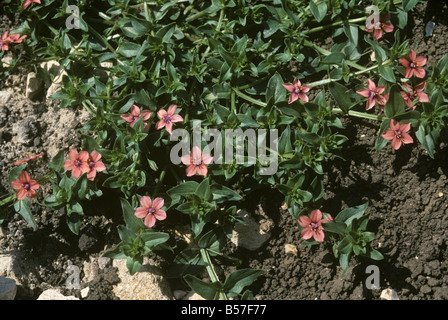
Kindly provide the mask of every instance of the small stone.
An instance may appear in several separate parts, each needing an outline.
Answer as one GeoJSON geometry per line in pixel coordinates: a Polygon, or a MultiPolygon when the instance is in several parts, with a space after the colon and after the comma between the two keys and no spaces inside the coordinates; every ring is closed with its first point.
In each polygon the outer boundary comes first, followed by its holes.
{"type": "Polygon", "coordinates": [[[44,291],[43,291],[39,297],[38,296],[37,300],[79,300],[79,298],[77,298],[74,296],[65,296],[61,294],[59,290],[55,289],[49,289],[44,291]]]}
{"type": "Polygon", "coordinates": [[[177,300],[182,300],[187,294],[187,292],[182,290],[174,290],[173,293],[174,298],[177,300]]]}
{"type": "Polygon", "coordinates": [[[423,285],[420,290],[420,292],[425,293],[423,294],[427,294],[431,292],[433,290],[427,285],[423,285]]]}
{"type": "Polygon", "coordinates": [[[244,222],[245,223],[236,223],[234,230],[232,235],[231,242],[237,246],[245,248],[249,250],[254,251],[258,249],[270,238],[271,234],[270,232],[264,232],[261,228],[260,224],[252,218],[248,212],[244,210],[240,210],[238,213],[244,222]]]}
{"type": "Polygon", "coordinates": [[[395,290],[388,288],[389,289],[385,289],[381,292],[380,299],[387,300],[399,300],[399,298],[397,292],[395,290]]]}
{"type": "Polygon", "coordinates": [[[42,91],[43,83],[41,79],[37,78],[36,73],[32,72],[27,75],[26,88],[26,97],[31,100],[35,100],[39,95],[42,91]]]}
{"type": "Polygon", "coordinates": [[[0,104],[5,104],[9,101],[11,97],[11,93],[7,91],[0,91],[0,104]]]}
{"type": "Polygon", "coordinates": [[[439,192],[438,195],[438,197],[443,197],[444,193],[443,195],[443,192],[439,192]]]}
{"type": "Polygon", "coordinates": [[[0,277],[0,300],[14,300],[16,293],[17,290],[16,281],[10,278],[0,277]]]}
{"type": "Polygon", "coordinates": [[[99,257],[98,260],[98,265],[101,270],[105,268],[109,265],[111,264],[111,258],[107,257],[99,257]]]}
{"type": "Polygon", "coordinates": [[[88,296],[90,289],[91,288],[87,287],[83,289],[80,291],[80,293],[82,298],[86,298],[88,296]]]}
{"type": "Polygon", "coordinates": [[[183,300],[207,300],[205,299],[201,296],[195,292],[194,291],[190,291],[185,297],[183,300]]]}
{"type": "Polygon", "coordinates": [[[286,244],[285,247],[285,252],[287,255],[291,255],[298,256],[298,252],[297,247],[291,244],[286,244]]]}

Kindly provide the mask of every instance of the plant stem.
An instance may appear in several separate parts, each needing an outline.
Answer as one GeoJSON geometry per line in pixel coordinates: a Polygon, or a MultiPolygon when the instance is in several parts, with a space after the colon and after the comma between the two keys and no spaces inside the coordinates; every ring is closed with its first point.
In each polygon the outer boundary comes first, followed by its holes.
{"type": "MultiPolygon", "coordinates": [[[[361,118],[369,119],[374,120],[382,121],[385,117],[381,115],[367,114],[367,113],[349,110],[348,113],[349,115],[361,118]]],[[[338,108],[334,108],[333,107],[332,112],[337,113],[344,113],[344,111],[338,108]]]]}
{"type": "Polygon", "coordinates": [[[342,21],[337,21],[333,23],[326,25],[317,27],[307,30],[303,31],[303,34],[307,35],[313,33],[319,32],[327,29],[341,25],[345,22],[352,23],[362,22],[363,21],[367,19],[368,18],[367,16],[365,17],[356,18],[346,21],[348,20],[342,21]]]}
{"type": "Polygon", "coordinates": [[[167,163],[164,168],[160,174],[159,179],[156,186],[154,190],[153,197],[154,198],[157,194],[163,181],[164,180],[168,165],[167,163]]]}
{"type": "Polygon", "coordinates": [[[82,104],[87,111],[93,116],[91,117],[96,117],[96,115],[87,105],[85,101],[83,101],[82,104]]]}
{"type": "Polygon", "coordinates": [[[255,99],[243,93],[236,88],[232,88],[232,89],[235,94],[249,102],[251,102],[257,105],[262,107],[266,107],[267,105],[267,104],[261,101],[255,99]]]}
{"type": "MultiPolygon", "coordinates": [[[[202,258],[206,263],[206,268],[210,278],[212,282],[220,282],[218,277],[213,267],[211,260],[207,251],[207,249],[200,249],[201,254],[202,258]]],[[[226,295],[224,292],[220,292],[219,294],[220,300],[228,300],[226,295]]]]}

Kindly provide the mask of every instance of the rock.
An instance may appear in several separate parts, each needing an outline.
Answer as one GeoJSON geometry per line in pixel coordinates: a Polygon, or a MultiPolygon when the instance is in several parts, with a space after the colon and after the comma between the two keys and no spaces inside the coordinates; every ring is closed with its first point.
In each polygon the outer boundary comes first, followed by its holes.
{"type": "Polygon", "coordinates": [[[395,290],[388,288],[389,289],[385,289],[381,292],[380,299],[387,300],[399,300],[399,298],[397,292],[395,290]]]}
{"type": "Polygon", "coordinates": [[[8,254],[0,254],[0,276],[5,276],[9,277],[10,276],[12,272],[12,268],[14,263],[14,259],[12,255],[8,254]]]}
{"type": "Polygon", "coordinates": [[[79,298],[77,298],[74,296],[65,296],[61,294],[59,290],[55,289],[48,289],[44,291],[43,291],[39,297],[38,296],[37,300],[79,300],[79,298]]]}
{"type": "Polygon", "coordinates": [[[201,296],[195,292],[194,291],[190,291],[185,297],[183,300],[207,300],[205,299],[201,296]]]}
{"type": "Polygon", "coordinates": [[[49,61],[41,64],[40,67],[45,71],[47,76],[45,86],[47,89],[46,94],[46,98],[49,99],[49,97],[59,91],[62,83],[63,76],[67,74],[60,64],[56,61],[49,61]]]}
{"type": "Polygon", "coordinates": [[[98,260],[98,266],[101,270],[105,268],[111,264],[111,258],[107,257],[99,257],[98,260]]]}
{"type": "Polygon", "coordinates": [[[83,289],[80,291],[80,293],[82,298],[86,298],[88,296],[90,289],[91,288],[87,287],[83,289]]]}
{"type": "Polygon", "coordinates": [[[292,255],[297,256],[298,254],[297,247],[291,244],[285,244],[285,253],[288,255],[292,255]]]}
{"type": "Polygon", "coordinates": [[[0,275],[0,300],[14,300],[17,291],[16,282],[14,279],[2,277],[0,275]]]}
{"type": "Polygon", "coordinates": [[[31,117],[29,117],[13,125],[13,134],[17,135],[17,142],[26,146],[31,146],[33,143],[35,138],[38,133],[37,123],[36,122],[35,118],[31,117]]]}
{"type": "Polygon", "coordinates": [[[0,104],[5,104],[9,101],[11,97],[11,93],[9,91],[5,91],[3,90],[1,91],[0,92],[0,104]]]}
{"type": "Polygon", "coordinates": [[[165,278],[162,277],[162,271],[157,267],[150,264],[146,258],[146,260],[139,271],[132,276],[130,274],[126,266],[126,259],[113,259],[113,266],[118,269],[118,275],[121,280],[121,282],[113,287],[114,294],[121,300],[174,300],[174,297],[168,282],[165,278]]]}
{"type": "Polygon", "coordinates": [[[43,82],[41,79],[37,78],[36,73],[32,72],[28,74],[26,84],[26,97],[31,100],[33,100],[37,99],[40,94],[42,93],[43,87],[43,82]]]}
{"type": "Polygon", "coordinates": [[[177,300],[182,300],[187,294],[187,292],[182,290],[174,290],[173,293],[174,298],[177,300]]]}
{"type": "Polygon", "coordinates": [[[266,232],[262,230],[260,224],[253,219],[248,212],[244,210],[240,210],[238,213],[244,222],[245,223],[236,223],[231,240],[235,245],[245,248],[252,251],[259,249],[271,236],[271,232],[266,232]]]}

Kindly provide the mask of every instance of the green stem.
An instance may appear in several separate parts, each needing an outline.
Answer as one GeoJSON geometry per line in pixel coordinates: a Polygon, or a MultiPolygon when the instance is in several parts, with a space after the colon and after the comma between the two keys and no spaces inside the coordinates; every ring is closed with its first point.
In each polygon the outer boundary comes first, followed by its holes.
{"type": "Polygon", "coordinates": [[[163,181],[165,177],[168,165],[165,165],[165,166],[161,173],[160,174],[159,179],[156,186],[154,190],[153,197],[154,198],[157,194],[163,181]]]}
{"type": "MultiPolygon", "coordinates": [[[[361,118],[369,119],[374,120],[382,121],[385,117],[381,115],[367,114],[367,113],[349,110],[348,113],[349,115],[361,118]]],[[[334,113],[344,113],[344,111],[338,108],[333,108],[332,111],[334,113]]]]}
{"type": "Polygon", "coordinates": [[[326,25],[317,27],[307,30],[303,31],[303,34],[307,35],[310,34],[318,32],[331,28],[341,25],[345,22],[351,23],[355,23],[364,21],[368,18],[367,16],[365,17],[356,18],[346,21],[348,20],[343,21],[339,21],[326,25]]]}
{"type": "Polygon", "coordinates": [[[91,117],[96,117],[96,115],[87,105],[85,101],[83,101],[82,104],[85,109],[93,116],[91,117]]]}
{"type": "MultiPolygon", "coordinates": [[[[209,276],[212,282],[220,282],[218,277],[214,269],[209,255],[207,251],[207,249],[200,249],[201,255],[206,264],[206,268],[209,276]]],[[[224,292],[220,292],[219,294],[220,300],[228,300],[226,295],[224,292]]]]}
{"type": "Polygon", "coordinates": [[[255,99],[243,93],[236,88],[232,88],[233,92],[240,97],[246,100],[247,101],[262,107],[266,107],[267,105],[267,104],[261,101],[255,99]]]}

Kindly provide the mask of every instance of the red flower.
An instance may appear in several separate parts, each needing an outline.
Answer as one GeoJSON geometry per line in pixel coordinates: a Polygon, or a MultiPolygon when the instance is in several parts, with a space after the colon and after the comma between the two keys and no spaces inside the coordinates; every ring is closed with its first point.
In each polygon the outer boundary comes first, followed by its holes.
{"type": "Polygon", "coordinates": [[[170,105],[167,112],[163,109],[160,109],[157,113],[158,116],[160,120],[158,121],[156,125],[156,129],[159,130],[165,127],[167,132],[172,135],[172,127],[173,123],[178,122],[180,122],[184,120],[180,115],[176,114],[175,115],[176,108],[177,110],[177,105],[170,105]]]}
{"type": "Polygon", "coordinates": [[[161,209],[164,204],[164,199],[159,197],[152,201],[150,197],[146,196],[142,196],[140,200],[142,207],[137,208],[134,213],[137,218],[144,218],[144,223],[147,227],[152,228],[157,220],[162,220],[166,219],[166,212],[161,209]]]}
{"type": "Polygon", "coordinates": [[[302,101],[306,102],[310,101],[308,97],[305,93],[309,92],[311,88],[307,86],[301,84],[301,83],[298,79],[294,78],[293,84],[287,83],[282,84],[285,89],[290,92],[291,92],[288,103],[289,104],[293,103],[295,101],[300,98],[302,101]]]}
{"type": "Polygon", "coordinates": [[[7,31],[3,33],[1,38],[0,39],[0,49],[1,51],[5,51],[9,50],[9,43],[11,43],[11,40],[9,36],[8,35],[9,32],[7,31]]]}
{"type": "Polygon", "coordinates": [[[103,162],[99,161],[101,159],[102,155],[97,152],[98,151],[92,151],[87,161],[87,163],[89,170],[87,174],[87,178],[92,181],[93,181],[95,177],[97,172],[100,172],[106,170],[106,167],[103,162]]]}
{"type": "Polygon", "coordinates": [[[39,157],[44,155],[44,153],[37,154],[33,154],[29,153],[28,154],[24,154],[24,159],[19,160],[14,162],[14,165],[19,165],[26,162],[33,160],[39,157]]]}
{"type": "MultiPolygon", "coordinates": [[[[151,116],[152,112],[148,110],[144,110],[140,113],[140,108],[136,105],[132,105],[131,108],[131,113],[126,113],[128,114],[121,115],[121,118],[130,123],[130,126],[133,127],[137,120],[140,118],[144,121],[148,120],[151,116]]],[[[144,124],[144,131],[147,132],[149,131],[149,127],[147,123],[145,121],[144,124]]]]}
{"type": "Polygon", "coordinates": [[[69,153],[69,159],[64,161],[64,168],[68,171],[72,171],[72,176],[76,178],[79,178],[79,176],[90,171],[89,164],[88,166],[87,162],[89,159],[89,153],[86,151],[82,151],[79,155],[77,149],[72,149],[69,153]]]}
{"type": "Polygon", "coordinates": [[[390,128],[385,131],[382,135],[383,138],[387,140],[392,140],[391,146],[392,144],[393,149],[398,150],[402,145],[402,143],[406,144],[413,143],[413,139],[407,132],[410,130],[411,126],[410,122],[408,122],[401,124],[395,120],[391,119],[389,124],[390,128]]]}
{"type": "Polygon", "coordinates": [[[372,29],[365,28],[367,29],[364,29],[368,32],[373,32],[373,38],[377,40],[381,38],[383,36],[383,32],[388,33],[393,31],[394,30],[394,26],[390,23],[386,22],[390,20],[390,14],[388,13],[380,15],[380,20],[375,26],[374,24],[372,29]]]}
{"type": "Polygon", "coordinates": [[[405,83],[403,84],[407,89],[407,91],[401,91],[401,94],[407,106],[408,107],[413,109],[413,111],[416,107],[417,106],[412,107],[413,100],[414,101],[417,97],[419,100],[419,102],[429,102],[429,98],[427,94],[423,92],[426,86],[426,81],[414,86],[405,83]]]}
{"type": "Polygon", "coordinates": [[[19,179],[14,179],[11,183],[12,187],[16,190],[17,190],[16,197],[18,200],[22,200],[26,198],[27,196],[32,199],[36,198],[37,194],[35,190],[39,188],[40,187],[38,183],[34,180],[31,180],[29,175],[26,171],[22,171],[19,176],[19,179]]]}
{"type": "Polygon", "coordinates": [[[23,5],[23,10],[25,10],[33,3],[41,4],[41,1],[39,0],[25,0],[25,3],[23,5]]]}
{"type": "Polygon", "coordinates": [[[414,75],[418,78],[424,78],[426,73],[424,69],[422,68],[427,62],[427,58],[420,56],[417,57],[416,53],[414,50],[410,49],[407,58],[400,58],[399,60],[402,65],[406,68],[405,74],[405,78],[410,78],[414,75]]]}
{"type": "Polygon", "coordinates": [[[325,219],[322,219],[322,212],[317,209],[311,212],[310,217],[304,216],[300,216],[298,220],[300,226],[304,228],[301,233],[303,239],[307,240],[312,237],[319,242],[323,242],[324,238],[324,229],[321,224],[329,222],[325,219]]]}
{"type": "Polygon", "coordinates": [[[374,82],[372,80],[368,79],[367,81],[367,85],[368,89],[361,89],[357,91],[356,92],[362,96],[368,98],[366,105],[366,110],[368,110],[374,107],[376,102],[381,105],[385,105],[387,101],[387,97],[380,95],[384,92],[385,88],[385,85],[381,85],[377,87],[376,86],[374,82]]]}
{"type": "Polygon", "coordinates": [[[201,149],[197,146],[192,147],[192,155],[185,155],[180,158],[183,164],[188,166],[186,170],[186,175],[189,177],[195,175],[196,173],[203,176],[206,176],[208,171],[206,165],[210,164],[213,158],[210,154],[202,154],[201,149]]]}

